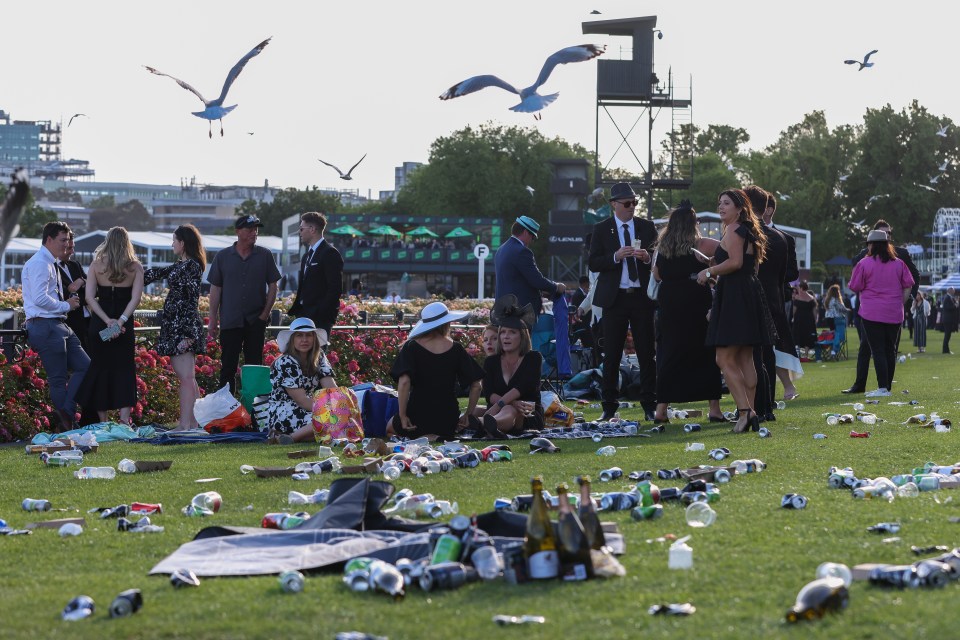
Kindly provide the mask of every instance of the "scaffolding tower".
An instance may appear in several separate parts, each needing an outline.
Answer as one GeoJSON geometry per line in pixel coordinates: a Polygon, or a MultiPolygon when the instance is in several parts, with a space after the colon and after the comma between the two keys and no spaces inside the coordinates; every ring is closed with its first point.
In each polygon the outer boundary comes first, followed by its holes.
{"type": "Polygon", "coordinates": [[[944,278],[951,274],[960,272],[960,208],[940,208],[935,217],[931,238],[931,266],[932,280],[939,278],[944,278]]]}

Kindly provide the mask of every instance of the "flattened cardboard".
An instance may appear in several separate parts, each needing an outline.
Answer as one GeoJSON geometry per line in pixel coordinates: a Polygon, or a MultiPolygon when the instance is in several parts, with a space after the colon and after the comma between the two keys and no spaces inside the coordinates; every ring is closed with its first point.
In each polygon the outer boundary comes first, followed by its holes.
{"type": "Polygon", "coordinates": [[[170,469],[173,461],[169,460],[164,461],[135,461],[135,465],[138,472],[143,472],[164,471],[170,469]]]}
{"type": "Polygon", "coordinates": [[[263,478],[291,476],[296,472],[294,467],[254,467],[254,471],[257,477],[263,478]]]}
{"type": "Polygon", "coordinates": [[[58,529],[65,524],[74,523],[85,527],[85,517],[76,517],[74,518],[67,518],[52,520],[34,522],[26,524],[26,529],[45,528],[51,528],[58,529]]]}

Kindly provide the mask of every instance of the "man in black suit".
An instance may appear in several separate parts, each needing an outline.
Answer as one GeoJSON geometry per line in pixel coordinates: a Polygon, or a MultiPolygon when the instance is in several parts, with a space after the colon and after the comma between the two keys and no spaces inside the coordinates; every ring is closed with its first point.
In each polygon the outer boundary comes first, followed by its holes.
{"type": "MultiPolygon", "coordinates": [[[[762,359],[767,375],[767,391],[771,406],[775,404],[776,392],[776,380],[778,376],[784,387],[784,400],[793,399],[799,394],[789,374],[790,370],[800,373],[802,369],[796,353],[789,322],[786,315],[783,294],[786,284],[799,278],[794,237],[774,227],[773,220],[776,210],[776,198],[758,187],[753,186],[746,189],[756,211],[762,211],[762,229],[767,239],[766,259],[759,266],[758,277],[763,287],[768,306],[778,334],[776,344],[762,348],[762,359]]],[[[769,420],[773,411],[767,411],[769,420]]]]}
{"type": "Polygon", "coordinates": [[[529,247],[538,237],[540,224],[528,216],[519,216],[511,227],[511,235],[498,249],[494,257],[495,271],[495,298],[499,299],[508,294],[516,295],[519,306],[530,304],[538,318],[542,310],[542,302],[541,291],[550,292],[552,296],[562,294],[567,290],[564,283],[551,281],[541,273],[536,263],[533,252],[529,247]]]}
{"type": "MultiPolygon", "coordinates": [[[[856,322],[860,340],[860,346],[858,351],[855,382],[850,388],[840,391],[845,394],[856,394],[865,392],[871,357],[872,353],[868,342],[865,338],[860,322],[856,322]]],[[[898,258],[905,263],[915,283],[910,292],[911,298],[915,298],[919,288],[920,274],[905,246],[894,246],[898,258]]],[[[872,229],[885,231],[891,244],[893,244],[892,227],[883,219],[878,219],[872,229]]],[[[867,255],[867,249],[863,248],[852,261],[854,266],[867,255]]],[[[891,365],[890,377],[892,382],[897,359],[894,358],[891,365]]],[[[858,312],[860,296],[858,296],[854,312],[858,312]]],[[[896,341],[896,347],[898,351],[900,334],[898,330],[896,341]]]]}
{"type": "Polygon", "coordinates": [[[958,305],[956,299],[956,292],[954,287],[949,287],[946,293],[941,300],[940,311],[940,320],[941,328],[944,334],[942,352],[944,354],[953,355],[949,345],[951,334],[957,330],[958,326],[958,305]]]}
{"type": "Polygon", "coordinates": [[[618,183],[611,188],[610,202],[614,216],[594,225],[589,256],[589,269],[599,274],[594,291],[593,304],[603,309],[603,330],[604,352],[602,396],[603,415],[600,420],[608,420],[614,416],[619,406],[617,385],[619,378],[620,365],[628,327],[631,331],[640,369],[640,399],[647,420],[653,420],[656,406],[656,381],[654,319],[655,303],[647,297],[646,290],[651,274],[651,255],[647,248],[653,245],[657,236],[656,229],[652,221],[633,215],[638,202],[637,195],[628,183],[618,183]]]}
{"type": "MultiPolygon", "coordinates": [[[[74,234],[72,230],[68,233],[68,240],[64,253],[57,262],[58,273],[61,283],[61,289],[67,295],[76,294],[80,302],[79,307],[67,313],[66,323],[77,336],[83,349],[87,352],[87,344],[90,312],[87,307],[85,296],[86,274],[82,266],[74,258],[75,249],[74,234]]],[[[84,426],[100,422],[99,414],[94,410],[81,406],[81,415],[78,424],[84,426]]]]}
{"type": "Polygon", "coordinates": [[[308,212],[301,215],[299,230],[300,241],[308,249],[302,258],[295,298],[290,308],[289,313],[298,317],[308,317],[329,335],[339,312],[340,298],[342,291],[342,277],[344,262],[339,251],[324,239],[323,234],[327,223],[326,216],[317,212],[308,212]]]}

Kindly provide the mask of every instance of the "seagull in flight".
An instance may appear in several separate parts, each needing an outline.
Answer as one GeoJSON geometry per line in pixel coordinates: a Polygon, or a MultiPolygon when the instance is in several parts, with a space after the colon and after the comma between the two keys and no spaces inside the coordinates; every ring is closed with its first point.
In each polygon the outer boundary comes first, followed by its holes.
{"type": "Polygon", "coordinates": [[[525,187],[526,191],[532,196],[530,197],[534,197],[535,193],[535,189],[528,185],[526,186],[525,187]]]}
{"type": "Polygon", "coordinates": [[[947,131],[949,127],[949,123],[948,125],[944,125],[944,126],[939,128],[936,134],[937,135],[941,137],[947,137],[947,131]]]}
{"type": "Polygon", "coordinates": [[[923,185],[918,183],[914,183],[914,185],[920,188],[925,189],[932,192],[937,192],[937,189],[928,185],[923,185]]]}
{"type": "Polygon", "coordinates": [[[851,174],[845,174],[847,175],[842,175],[839,177],[839,181],[844,182],[849,178],[851,174]]]}
{"type": "Polygon", "coordinates": [[[783,194],[778,191],[776,192],[778,196],[782,201],[786,201],[790,199],[792,197],[791,196],[787,194],[783,194]]]}
{"type": "Polygon", "coordinates": [[[941,172],[945,172],[948,167],[950,163],[950,161],[949,160],[945,160],[937,169],[941,172]]]}
{"type": "Polygon", "coordinates": [[[604,53],[606,46],[585,44],[561,49],[547,58],[536,81],[530,86],[520,90],[494,75],[480,75],[469,78],[454,85],[438,97],[443,101],[469,94],[491,86],[500,88],[520,96],[521,102],[509,110],[524,113],[534,113],[536,119],[540,119],[538,112],[556,100],[560,93],[545,95],[537,93],[538,88],[545,83],[557,65],[588,61],[604,53]]]}
{"type": "Polygon", "coordinates": [[[869,58],[874,54],[878,52],[878,50],[872,50],[864,56],[863,60],[861,61],[850,59],[844,61],[844,63],[849,65],[858,64],[859,66],[858,71],[862,71],[865,68],[873,67],[875,63],[869,62],[869,58]]]}
{"type": "Polygon", "coordinates": [[[272,38],[264,40],[242,58],[229,72],[222,88],[220,95],[214,100],[208,100],[193,87],[187,83],[168,74],[160,72],[150,66],[144,66],[150,73],[171,78],[183,88],[195,94],[205,105],[205,110],[191,113],[210,122],[209,137],[212,138],[212,120],[220,120],[220,134],[223,136],[222,118],[231,112],[237,105],[226,107],[222,106],[230,88],[249,60],[258,55],[265,48],[272,38]]]}
{"type": "Polygon", "coordinates": [[[884,197],[890,197],[890,194],[876,194],[878,195],[873,195],[868,199],[868,203],[872,203],[877,200],[884,197]]]}
{"type": "Polygon", "coordinates": [[[929,179],[929,183],[932,184],[936,184],[943,175],[944,174],[939,174],[929,179]]]}
{"type": "Polygon", "coordinates": [[[90,117],[83,113],[77,113],[73,115],[72,115],[68,122],[68,127],[72,124],[73,120],[78,117],[90,117]]]}
{"type": "Polygon", "coordinates": [[[346,173],[342,172],[339,168],[332,164],[324,161],[321,159],[317,159],[322,163],[332,168],[338,172],[339,176],[342,180],[352,180],[352,172],[363,160],[367,154],[363,154],[365,155],[356,163],[346,173]]]}

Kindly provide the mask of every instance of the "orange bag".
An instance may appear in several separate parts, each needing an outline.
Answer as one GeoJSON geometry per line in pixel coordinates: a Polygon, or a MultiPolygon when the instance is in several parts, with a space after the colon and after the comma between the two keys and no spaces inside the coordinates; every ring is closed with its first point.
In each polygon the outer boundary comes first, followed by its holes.
{"type": "Polygon", "coordinates": [[[228,433],[237,430],[245,430],[252,426],[252,420],[250,415],[244,407],[241,405],[225,417],[213,420],[204,425],[204,429],[209,433],[228,433]]]}

